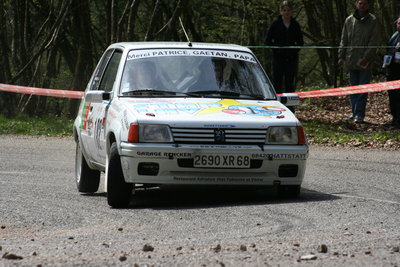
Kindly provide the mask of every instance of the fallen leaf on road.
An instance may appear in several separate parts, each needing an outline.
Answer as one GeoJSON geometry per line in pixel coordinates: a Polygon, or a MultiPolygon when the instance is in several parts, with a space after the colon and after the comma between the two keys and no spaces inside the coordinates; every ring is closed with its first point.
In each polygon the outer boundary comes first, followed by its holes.
{"type": "Polygon", "coordinates": [[[221,246],[219,243],[217,246],[213,248],[213,251],[217,253],[221,251],[221,246]]]}
{"type": "Polygon", "coordinates": [[[327,253],[328,251],[328,247],[324,244],[322,244],[318,246],[318,252],[321,253],[327,253]]]}
{"type": "Polygon", "coordinates": [[[22,260],[23,258],[24,257],[20,256],[10,253],[5,253],[2,257],[2,258],[10,260],[22,260]]]}
{"type": "Polygon", "coordinates": [[[143,247],[143,251],[148,252],[154,251],[154,247],[148,244],[145,244],[143,247]]]}

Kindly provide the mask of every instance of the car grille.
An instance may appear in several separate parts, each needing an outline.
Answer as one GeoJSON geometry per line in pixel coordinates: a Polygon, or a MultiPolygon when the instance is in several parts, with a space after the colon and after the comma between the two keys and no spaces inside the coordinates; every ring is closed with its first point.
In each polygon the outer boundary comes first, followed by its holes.
{"type": "Polygon", "coordinates": [[[176,143],[189,144],[264,144],[266,136],[266,129],[243,129],[221,128],[211,128],[207,129],[203,128],[171,128],[175,144],[176,143]]]}

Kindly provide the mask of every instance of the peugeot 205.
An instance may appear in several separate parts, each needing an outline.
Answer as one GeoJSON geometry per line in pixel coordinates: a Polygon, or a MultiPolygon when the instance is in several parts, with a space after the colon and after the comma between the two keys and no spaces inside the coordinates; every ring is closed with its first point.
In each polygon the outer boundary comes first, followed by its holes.
{"type": "Polygon", "coordinates": [[[165,185],[253,186],[259,188],[266,186],[276,186],[280,195],[299,196],[309,150],[303,128],[297,118],[286,106],[297,105],[300,100],[296,94],[277,95],[262,67],[250,49],[236,45],[197,43],[140,42],[136,43],[117,43],[108,47],[99,62],[88,84],[81,102],[73,130],[76,143],[76,184],[79,192],[90,193],[98,191],[102,172],[105,172],[104,183],[108,204],[113,207],[125,207],[134,200],[134,191],[140,187],[158,187],[165,185]]]}

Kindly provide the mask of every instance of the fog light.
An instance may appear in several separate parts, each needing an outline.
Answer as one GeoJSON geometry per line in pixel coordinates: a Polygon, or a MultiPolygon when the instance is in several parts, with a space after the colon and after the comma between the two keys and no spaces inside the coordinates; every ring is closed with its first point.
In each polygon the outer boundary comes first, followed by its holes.
{"type": "Polygon", "coordinates": [[[144,175],[155,176],[158,174],[159,170],[159,164],[157,163],[145,162],[143,163],[139,163],[138,168],[138,174],[140,175],[144,175]]]}
{"type": "Polygon", "coordinates": [[[298,173],[298,165],[292,164],[286,164],[284,165],[280,165],[279,168],[279,177],[296,177],[298,173]]]}

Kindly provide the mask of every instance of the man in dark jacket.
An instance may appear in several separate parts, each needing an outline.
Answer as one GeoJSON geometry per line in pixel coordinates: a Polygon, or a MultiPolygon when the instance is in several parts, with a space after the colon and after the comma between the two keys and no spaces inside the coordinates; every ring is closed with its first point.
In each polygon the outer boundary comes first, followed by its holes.
{"type": "MultiPolygon", "coordinates": [[[[273,21],[268,31],[266,39],[266,44],[270,46],[304,46],[303,35],[299,24],[292,16],[293,7],[289,1],[283,1],[280,7],[280,14],[277,19],[273,21]]],[[[275,89],[277,93],[290,92],[295,92],[295,80],[297,75],[299,54],[300,49],[296,48],[274,48],[272,51],[272,78],[275,89]],[[283,88],[283,78],[285,82],[283,88]]]]}

